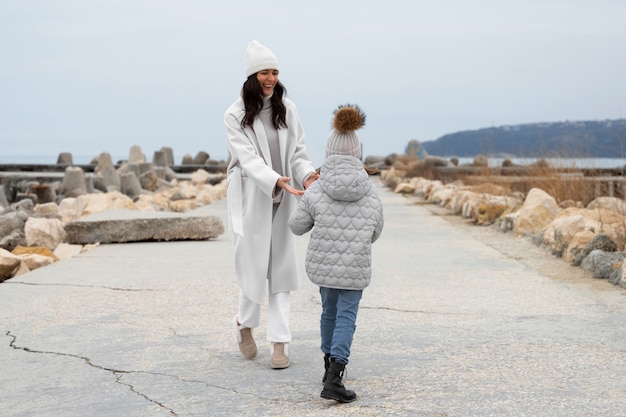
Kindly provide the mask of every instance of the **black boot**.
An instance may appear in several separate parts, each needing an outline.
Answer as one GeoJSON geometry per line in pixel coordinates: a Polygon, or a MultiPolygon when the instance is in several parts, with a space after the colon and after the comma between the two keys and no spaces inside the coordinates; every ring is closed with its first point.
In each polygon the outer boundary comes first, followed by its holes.
{"type": "Polygon", "coordinates": [[[324,388],[321,393],[320,397],[327,399],[333,399],[342,403],[348,403],[356,400],[357,397],[355,392],[351,390],[347,390],[342,383],[342,379],[344,375],[345,365],[331,360],[328,371],[326,374],[326,380],[324,384],[324,388]]]}
{"type": "Polygon", "coordinates": [[[324,356],[324,363],[325,371],[322,382],[323,384],[326,380],[329,367],[330,359],[330,355],[331,354],[327,353],[324,356]]]}

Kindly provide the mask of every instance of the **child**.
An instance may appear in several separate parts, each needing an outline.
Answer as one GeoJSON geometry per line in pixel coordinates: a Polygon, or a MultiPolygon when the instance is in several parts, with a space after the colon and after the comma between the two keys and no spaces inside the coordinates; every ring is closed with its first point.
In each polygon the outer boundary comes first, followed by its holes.
{"type": "Polygon", "coordinates": [[[365,124],[365,114],[356,106],[347,104],[334,111],[333,130],[326,143],[326,159],[320,171],[320,178],[310,186],[300,200],[297,209],[291,214],[288,223],[293,233],[300,236],[312,229],[305,262],[306,272],[311,281],[320,287],[322,310],[320,323],[321,339],[321,349],[324,354],[326,372],[323,379],[324,386],[320,397],[344,403],[356,400],[355,392],[344,387],[342,380],[349,356],[356,324],[356,318],[363,289],[369,285],[371,276],[371,244],[380,236],[383,226],[383,216],[382,203],[361,161],[361,144],[354,132],[365,124]]]}

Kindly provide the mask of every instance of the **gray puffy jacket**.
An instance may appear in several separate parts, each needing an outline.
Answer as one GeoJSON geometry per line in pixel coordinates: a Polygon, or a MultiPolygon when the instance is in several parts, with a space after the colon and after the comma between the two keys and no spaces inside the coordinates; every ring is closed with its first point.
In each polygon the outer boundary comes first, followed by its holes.
{"type": "Polygon", "coordinates": [[[300,200],[297,210],[292,213],[288,222],[291,229],[296,235],[301,235],[313,229],[307,251],[305,264],[307,275],[313,283],[326,287],[345,289],[363,289],[369,285],[371,277],[371,244],[380,236],[383,226],[383,209],[378,194],[360,160],[352,156],[340,155],[332,155],[327,158],[321,169],[320,178],[310,186],[300,200]]]}

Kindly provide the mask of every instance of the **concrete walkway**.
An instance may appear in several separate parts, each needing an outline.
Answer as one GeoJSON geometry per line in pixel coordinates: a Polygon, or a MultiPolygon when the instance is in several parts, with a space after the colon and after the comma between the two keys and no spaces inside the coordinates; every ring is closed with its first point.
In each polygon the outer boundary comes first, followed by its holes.
{"type": "MultiPolygon", "coordinates": [[[[292,366],[286,370],[271,370],[264,331],[265,320],[256,335],[260,355],[253,361],[243,359],[238,352],[232,326],[238,291],[233,272],[232,246],[227,234],[213,241],[138,243],[103,245],[85,253],[0,284],[0,415],[5,417],[74,416],[382,416],[476,417],[495,416],[626,416],[626,297],[620,288],[589,279],[556,279],[534,269],[531,249],[515,255],[476,235],[406,198],[394,194],[379,184],[386,222],[382,237],[374,246],[374,278],[363,299],[345,386],[358,392],[358,401],[343,406],[320,398],[323,362],[319,347],[319,294],[303,273],[301,290],[293,293],[291,324],[294,340],[290,347],[292,366]]],[[[225,200],[200,209],[219,216],[226,222],[225,200]]],[[[298,239],[298,253],[303,266],[308,235],[298,239]]],[[[510,244],[526,244],[507,235],[510,244]]]]}

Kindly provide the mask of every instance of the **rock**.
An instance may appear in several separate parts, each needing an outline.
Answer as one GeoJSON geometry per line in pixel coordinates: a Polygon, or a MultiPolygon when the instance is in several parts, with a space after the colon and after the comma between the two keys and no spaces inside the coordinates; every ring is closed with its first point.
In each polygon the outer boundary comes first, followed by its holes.
{"type": "Polygon", "coordinates": [[[613,265],[613,269],[609,277],[609,282],[613,284],[617,285],[623,288],[626,288],[626,268],[624,267],[624,263],[623,261],[617,265],[615,264],[613,265]]]}
{"type": "Polygon", "coordinates": [[[478,208],[475,220],[477,225],[489,225],[493,223],[500,218],[501,215],[510,209],[508,205],[496,204],[481,204],[478,208]]]}
{"type": "Polygon", "coordinates": [[[580,265],[582,269],[593,272],[593,278],[605,279],[609,278],[614,269],[614,264],[622,262],[626,256],[624,253],[614,251],[592,250],[583,260],[580,265]]]}
{"type": "Polygon", "coordinates": [[[206,183],[210,176],[210,175],[206,170],[202,169],[197,170],[191,174],[190,178],[190,182],[195,185],[202,185],[206,183]]]}
{"type": "Polygon", "coordinates": [[[394,192],[395,193],[409,194],[413,194],[416,190],[415,186],[408,182],[402,182],[395,187],[394,192]]]}
{"type": "Polygon", "coordinates": [[[604,196],[602,196],[595,199],[588,204],[587,208],[591,210],[598,209],[602,209],[612,211],[619,214],[623,216],[626,214],[626,202],[619,198],[604,196]]]}
{"type": "Polygon", "coordinates": [[[382,182],[389,188],[394,189],[401,181],[405,176],[404,174],[405,172],[398,168],[393,166],[386,170],[381,171],[380,176],[382,182]]]}
{"type": "Polygon", "coordinates": [[[201,240],[216,238],[225,231],[221,218],[213,216],[195,216],[184,214],[157,212],[136,212],[125,210],[109,210],[100,213],[75,220],[65,225],[65,231],[67,235],[66,242],[73,244],[114,243],[141,241],[201,240]]]}
{"type": "Polygon", "coordinates": [[[79,254],[83,251],[83,245],[74,245],[66,243],[60,243],[54,250],[53,254],[58,260],[67,259],[73,257],[79,254]]]}
{"type": "Polygon", "coordinates": [[[194,199],[178,199],[180,200],[171,201],[170,206],[170,210],[174,212],[183,213],[188,212],[195,209],[199,207],[199,203],[194,199]]]}
{"type": "Polygon", "coordinates": [[[115,209],[138,210],[138,207],[134,204],[132,199],[118,191],[113,192],[83,195],[75,199],[65,199],[60,202],[59,207],[59,213],[64,223],[66,223],[81,217],[101,212],[107,210],[115,209]]]}
{"type": "Polygon", "coordinates": [[[586,230],[586,222],[584,216],[580,213],[580,209],[572,208],[568,208],[559,213],[555,219],[547,226],[543,234],[543,238],[542,243],[550,248],[551,252],[558,257],[562,257],[570,242],[577,233],[586,230]]]}
{"type": "Polygon", "coordinates": [[[618,250],[623,249],[626,232],[624,221],[624,216],[614,211],[601,208],[592,209],[584,208],[571,207],[561,211],[555,218],[546,228],[543,235],[543,243],[549,246],[555,254],[561,253],[565,255],[567,251],[571,251],[570,240],[578,233],[588,230],[596,234],[603,234],[608,236],[617,246],[618,250]]]}
{"type": "Polygon", "coordinates": [[[0,216],[0,248],[10,251],[16,247],[22,245],[26,245],[26,239],[24,231],[26,221],[28,220],[29,216],[25,211],[12,211],[0,216]]]}
{"type": "Polygon", "coordinates": [[[585,230],[575,234],[569,242],[564,250],[563,255],[563,260],[566,262],[571,263],[584,247],[592,241],[595,235],[591,230],[585,230]]]}
{"type": "Polygon", "coordinates": [[[455,185],[433,184],[432,189],[431,187],[430,192],[426,193],[428,202],[437,204],[443,207],[447,206],[457,191],[455,185]]]}
{"type": "Polygon", "coordinates": [[[10,205],[8,209],[11,211],[22,212],[26,213],[26,214],[30,215],[33,213],[34,205],[35,205],[32,200],[28,199],[24,199],[10,205]]]}
{"type": "Polygon", "coordinates": [[[26,222],[24,231],[25,233],[27,246],[43,246],[53,251],[65,238],[65,234],[63,222],[59,219],[39,218],[31,217],[26,222]]]}
{"type": "Polygon", "coordinates": [[[138,209],[142,211],[157,211],[161,209],[158,205],[154,203],[152,195],[143,194],[132,201],[138,209]]]}
{"type": "Polygon", "coordinates": [[[523,204],[516,216],[514,222],[514,230],[517,236],[521,235],[534,237],[552,222],[561,209],[559,207],[554,198],[541,189],[534,188],[529,191],[523,204]]]}
{"type": "Polygon", "coordinates": [[[49,257],[56,261],[59,259],[52,250],[46,247],[42,246],[18,246],[12,251],[11,251],[14,255],[18,256],[27,255],[40,255],[44,257],[49,257]]]}
{"type": "Polygon", "coordinates": [[[151,200],[153,205],[157,207],[159,211],[170,211],[170,205],[172,200],[171,200],[169,195],[167,195],[163,192],[159,192],[159,193],[153,195],[151,200]]]}
{"type": "Polygon", "coordinates": [[[504,215],[501,220],[500,226],[500,230],[504,232],[506,232],[513,231],[515,222],[519,213],[518,211],[510,213],[504,215]]]}
{"type": "Polygon", "coordinates": [[[200,189],[197,194],[195,199],[199,205],[207,205],[226,197],[227,191],[227,183],[225,179],[221,182],[213,186],[205,186],[200,189]]]}
{"type": "Polygon", "coordinates": [[[474,159],[472,165],[472,166],[477,167],[488,167],[488,158],[484,155],[476,155],[474,159]]]}
{"type": "Polygon", "coordinates": [[[0,283],[14,276],[17,270],[21,263],[21,261],[19,257],[4,249],[0,249],[0,283]]]}
{"type": "Polygon", "coordinates": [[[49,265],[55,262],[55,259],[52,257],[44,256],[37,254],[31,254],[27,255],[19,256],[23,266],[27,267],[27,270],[22,270],[18,271],[15,275],[20,275],[23,273],[31,271],[35,269],[49,265]]]}
{"type": "Polygon", "coordinates": [[[385,158],[384,156],[376,155],[367,155],[364,161],[364,165],[368,166],[372,166],[383,165],[384,163],[385,158]]]}
{"type": "Polygon", "coordinates": [[[15,230],[4,236],[0,237],[0,248],[11,251],[13,249],[17,246],[26,244],[26,239],[23,228],[20,230],[15,230]]]}
{"type": "Polygon", "coordinates": [[[574,266],[580,266],[582,262],[592,251],[596,250],[600,250],[606,252],[612,252],[617,251],[617,246],[608,235],[598,234],[593,237],[592,241],[587,244],[575,257],[571,264],[574,266]]]}
{"type": "Polygon", "coordinates": [[[462,197],[452,200],[449,209],[451,210],[458,207],[459,202],[462,202],[461,211],[461,215],[465,218],[471,218],[478,224],[484,225],[493,223],[504,215],[511,212],[519,207],[522,203],[522,199],[515,194],[507,195],[497,195],[473,192],[474,191],[460,191],[456,194],[462,197]]]}

